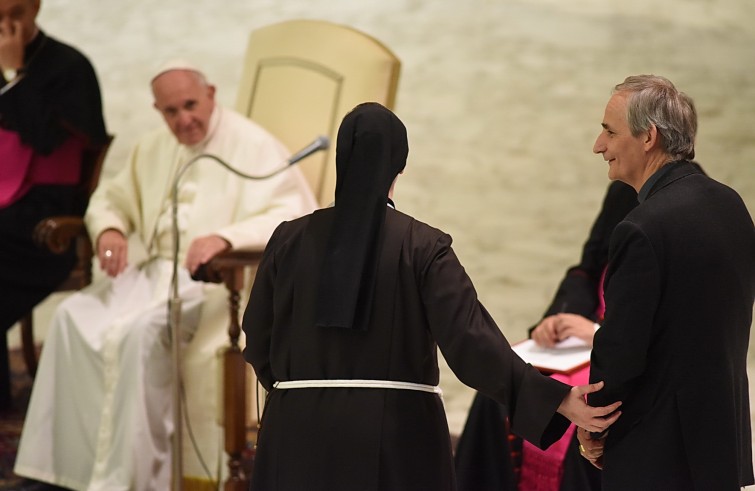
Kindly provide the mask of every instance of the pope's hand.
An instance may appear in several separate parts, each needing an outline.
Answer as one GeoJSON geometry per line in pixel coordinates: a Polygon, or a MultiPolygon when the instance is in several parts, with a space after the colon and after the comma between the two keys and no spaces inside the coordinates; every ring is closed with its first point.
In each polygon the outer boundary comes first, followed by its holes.
{"type": "Polygon", "coordinates": [[[225,251],[231,247],[230,243],[218,235],[210,235],[195,239],[190,245],[187,254],[185,266],[191,274],[195,273],[199,266],[210,261],[215,256],[219,253],[225,251]]]}
{"type": "Polygon", "coordinates": [[[101,269],[110,277],[114,277],[121,273],[127,266],[128,246],[127,238],[121,232],[115,229],[107,229],[98,236],[96,248],[97,255],[101,269]]]}

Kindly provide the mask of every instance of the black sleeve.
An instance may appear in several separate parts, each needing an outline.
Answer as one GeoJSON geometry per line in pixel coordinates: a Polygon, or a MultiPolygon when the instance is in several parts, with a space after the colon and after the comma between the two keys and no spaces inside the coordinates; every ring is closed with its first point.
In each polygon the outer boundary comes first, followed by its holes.
{"type": "Polygon", "coordinates": [[[611,251],[610,280],[607,285],[609,307],[605,325],[596,333],[591,358],[590,382],[605,381],[605,386],[601,391],[587,395],[591,406],[603,406],[619,400],[626,401],[638,379],[645,372],[648,349],[654,319],[661,295],[661,279],[660,266],[652,243],[643,230],[631,222],[623,221],[616,229],[611,251]]]}
{"type": "Polygon", "coordinates": [[[0,123],[3,128],[19,133],[23,142],[42,154],[49,154],[72,135],[82,137],[86,143],[97,144],[105,143],[107,136],[102,111],[101,95],[95,72],[87,58],[73,48],[43,36],[42,44],[30,58],[23,77],[18,83],[0,96],[0,123]]]}
{"type": "Polygon", "coordinates": [[[568,269],[558,288],[553,300],[544,313],[544,317],[561,312],[575,313],[594,320],[594,315],[599,303],[599,286],[601,277],[608,260],[608,251],[611,234],[616,226],[637,204],[637,194],[633,188],[619,181],[613,181],[609,187],[603,201],[602,207],[592,226],[589,236],[583,247],[580,263],[568,269]]]}
{"type": "Polygon", "coordinates": [[[257,269],[247,305],[242,318],[242,329],[246,337],[246,345],[243,351],[243,356],[246,361],[251,364],[260,382],[268,393],[273,389],[274,378],[272,372],[270,356],[270,349],[274,320],[274,299],[275,280],[277,269],[275,262],[275,253],[282,228],[286,227],[287,222],[283,222],[274,231],[266,246],[260,263],[257,269]]]}
{"type": "Polygon", "coordinates": [[[507,406],[512,422],[512,431],[541,448],[545,448],[560,438],[570,422],[555,411],[570,390],[569,386],[541,374],[532,366],[517,356],[484,306],[479,302],[475,288],[451,247],[451,238],[446,234],[439,236],[424,267],[420,289],[423,305],[431,332],[448,364],[460,381],[507,406]]]}

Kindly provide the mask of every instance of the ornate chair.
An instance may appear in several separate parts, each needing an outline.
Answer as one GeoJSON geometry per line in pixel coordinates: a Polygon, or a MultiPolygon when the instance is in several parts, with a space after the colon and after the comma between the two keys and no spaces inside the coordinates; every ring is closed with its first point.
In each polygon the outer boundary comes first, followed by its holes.
{"type": "MultiPolygon", "coordinates": [[[[400,60],[386,47],[371,36],[346,26],[315,20],[294,20],[271,25],[252,32],[247,49],[236,109],[273,133],[292,151],[301,148],[319,134],[331,138],[331,147],[306,159],[300,165],[320,204],[325,206],[332,202],[335,188],[335,139],[342,117],[358,103],[369,101],[379,102],[390,108],[394,106],[400,70],[400,60]]],[[[255,439],[256,415],[249,408],[247,394],[254,391],[250,368],[243,360],[240,347],[239,302],[241,292],[245,287],[245,272],[259,261],[262,251],[232,250],[218,256],[209,263],[207,270],[210,281],[224,283],[228,291],[230,321],[229,330],[230,344],[223,352],[223,420],[229,474],[225,484],[225,491],[248,490],[248,477],[242,467],[242,455],[250,438],[255,439]]]]}
{"type": "MultiPolygon", "coordinates": [[[[91,267],[93,254],[91,242],[81,217],[77,216],[53,216],[45,219],[38,223],[34,231],[34,242],[60,255],[72,247],[76,248],[77,262],[66,280],[56,288],[56,292],[79,290],[91,283],[92,275],[91,267]]],[[[102,145],[86,149],[82,157],[81,178],[79,186],[81,196],[85,197],[84,208],[99,181],[106,154],[113,140],[112,136],[102,145]]],[[[37,356],[33,331],[33,311],[29,311],[20,321],[22,352],[29,376],[34,377],[37,367],[37,356]]]]}

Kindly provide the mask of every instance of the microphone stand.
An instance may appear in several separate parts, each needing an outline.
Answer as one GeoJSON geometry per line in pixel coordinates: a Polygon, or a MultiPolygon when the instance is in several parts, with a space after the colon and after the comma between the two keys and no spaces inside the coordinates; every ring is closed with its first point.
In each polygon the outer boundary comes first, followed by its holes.
{"type": "Polygon", "coordinates": [[[178,292],[178,257],[180,245],[177,215],[178,187],[180,179],[193,164],[202,159],[209,159],[219,164],[238,176],[245,179],[256,180],[264,180],[272,177],[286,170],[294,164],[314,153],[328,148],[329,144],[327,137],[321,136],[312,143],[287,160],[284,166],[268,174],[257,176],[244,173],[236,169],[215,155],[209,154],[200,154],[194,157],[181,166],[177,172],[172,183],[171,194],[172,248],[172,274],[170,286],[170,295],[168,303],[168,324],[171,343],[173,386],[172,394],[174,427],[172,443],[172,491],[183,491],[183,437],[181,400],[182,384],[181,374],[182,370],[180,339],[181,307],[182,302],[178,292]]]}

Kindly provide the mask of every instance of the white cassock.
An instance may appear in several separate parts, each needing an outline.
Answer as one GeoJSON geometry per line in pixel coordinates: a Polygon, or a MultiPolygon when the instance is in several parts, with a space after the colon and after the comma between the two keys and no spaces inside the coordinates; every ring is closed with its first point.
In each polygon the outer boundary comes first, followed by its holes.
{"type": "MultiPolygon", "coordinates": [[[[147,249],[149,258],[113,279],[104,279],[67,298],[58,307],[45,340],[17,456],[14,473],[82,491],[168,490],[171,476],[172,384],[170,345],[167,318],[172,262],[170,187],[178,167],[200,153],[214,154],[245,173],[263,175],[282,166],[288,154],[281,144],[261,128],[231,110],[217,107],[211,117],[209,134],[203,143],[191,148],[180,145],[166,127],[145,137],[134,149],[127,165],[112,180],[102,183],[93,196],[85,219],[92,238],[111,227],[137,236],[147,249]]],[[[302,175],[295,168],[263,181],[244,181],[208,159],[196,162],[183,176],[178,194],[179,262],[181,266],[192,239],[211,234],[221,235],[235,247],[263,247],[279,222],[311,212],[317,205],[302,175]]],[[[227,344],[226,294],[221,286],[193,282],[183,266],[179,269],[184,360],[184,380],[190,421],[205,463],[214,471],[222,448],[217,418],[218,348],[227,344]]],[[[184,438],[185,475],[206,478],[188,438],[184,438]]]]}

